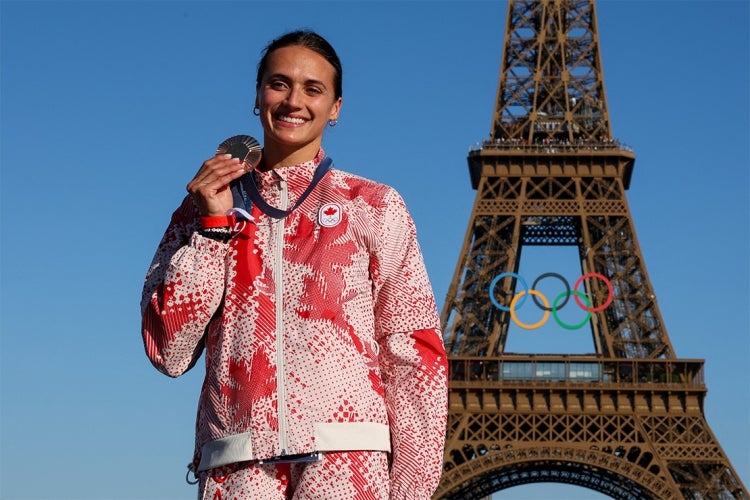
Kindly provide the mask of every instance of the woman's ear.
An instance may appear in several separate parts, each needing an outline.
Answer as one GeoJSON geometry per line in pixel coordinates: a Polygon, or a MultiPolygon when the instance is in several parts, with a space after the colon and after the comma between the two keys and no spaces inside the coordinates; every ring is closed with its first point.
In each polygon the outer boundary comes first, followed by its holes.
{"type": "Polygon", "coordinates": [[[339,97],[336,102],[335,102],[328,120],[338,120],[341,107],[343,102],[342,97],[339,97]]]}

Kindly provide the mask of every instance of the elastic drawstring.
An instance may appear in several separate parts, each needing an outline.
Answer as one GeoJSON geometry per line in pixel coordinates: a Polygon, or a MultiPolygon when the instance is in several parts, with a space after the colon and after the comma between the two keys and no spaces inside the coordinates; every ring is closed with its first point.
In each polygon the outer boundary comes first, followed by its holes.
{"type": "Polygon", "coordinates": [[[187,465],[188,470],[185,479],[187,483],[191,485],[195,485],[199,483],[200,479],[195,471],[193,463],[191,463],[187,465]],[[192,472],[195,479],[196,480],[192,481],[191,481],[190,477],[189,477],[192,472]]]}

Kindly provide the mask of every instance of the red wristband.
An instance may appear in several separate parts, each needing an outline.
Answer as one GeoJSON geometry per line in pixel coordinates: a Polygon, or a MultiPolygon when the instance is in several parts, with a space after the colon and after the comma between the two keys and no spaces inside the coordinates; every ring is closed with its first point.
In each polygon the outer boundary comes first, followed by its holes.
{"type": "Polygon", "coordinates": [[[201,227],[205,229],[209,228],[224,227],[230,227],[234,226],[235,218],[233,214],[232,215],[218,216],[201,216],[200,221],[201,227]]]}

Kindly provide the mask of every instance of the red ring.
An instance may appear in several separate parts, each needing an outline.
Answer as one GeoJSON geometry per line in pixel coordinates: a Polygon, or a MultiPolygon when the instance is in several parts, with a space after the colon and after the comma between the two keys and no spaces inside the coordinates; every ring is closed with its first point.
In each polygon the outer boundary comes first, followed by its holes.
{"type": "Polygon", "coordinates": [[[614,296],[613,284],[604,275],[597,273],[588,273],[581,276],[576,282],[573,288],[575,292],[586,277],[595,277],[605,282],[608,290],[608,297],[604,304],[596,308],[588,307],[583,304],[578,296],[574,294],[574,299],[580,308],[589,312],[598,312],[603,310],[609,306],[613,300],[614,296]]]}

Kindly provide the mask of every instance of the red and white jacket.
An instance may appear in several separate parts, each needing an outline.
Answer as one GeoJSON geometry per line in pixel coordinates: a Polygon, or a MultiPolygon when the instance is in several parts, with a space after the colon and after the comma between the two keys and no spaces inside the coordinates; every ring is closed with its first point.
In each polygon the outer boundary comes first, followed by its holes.
{"type": "MultiPolygon", "coordinates": [[[[234,236],[227,244],[200,236],[200,215],[189,196],[174,213],[147,274],[142,299],[142,334],[147,355],[157,369],[175,378],[191,368],[205,349],[206,374],[197,413],[195,467],[202,471],[230,463],[320,451],[379,450],[392,452],[391,498],[429,498],[437,486],[442,468],[447,408],[447,368],[436,305],[416,236],[415,227],[402,198],[393,188],[332,168],[299,207],[283,220],[270,218],[253,205],[251,221],[237,220],[234,236]]],[[[314,161],[261,173],[256,178],[261,195],[274,207],[291,207],[308,186],[324,154],[322,149],[314,161]]]]}

